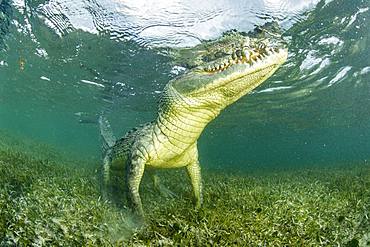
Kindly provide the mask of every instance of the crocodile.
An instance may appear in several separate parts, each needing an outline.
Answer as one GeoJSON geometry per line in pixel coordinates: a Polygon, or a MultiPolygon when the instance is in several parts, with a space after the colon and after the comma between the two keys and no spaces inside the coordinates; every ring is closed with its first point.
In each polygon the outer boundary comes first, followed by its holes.
{"type": "MultiPolygon", "coordinates": [[[[155,120],[132,130],[118,140],[111,133],[108,120],[103,116],[99,117],[100,129],[106,147],[103,159],[103,176],[104,190],[108,190],[112,170],[119,169],[124,169],[125,175],[124,184],[129,206],[137,215],[145,216],[139,191],[141,181],[146,168],[176,168],[185,167],[191,183],[194,200],[196,209],[202,206],[202,191],[201,170],[198,157],[197,141],[207,124],[217,117],[223,109],[236,101],[253,90],[268,78],[286,61],[288,52],[283,42],[264,37],[251,37],[242,32],[232,31],[226,33],[218,39],[204,42],[192,48],[184,48],[178,51],[178,58],[182,58],[182,65],[186,66],[187,70],[167,83],[160,97],[157,115],[155,120]]],[[[154,187],[158,185],[154,175],[154,187]]]]}

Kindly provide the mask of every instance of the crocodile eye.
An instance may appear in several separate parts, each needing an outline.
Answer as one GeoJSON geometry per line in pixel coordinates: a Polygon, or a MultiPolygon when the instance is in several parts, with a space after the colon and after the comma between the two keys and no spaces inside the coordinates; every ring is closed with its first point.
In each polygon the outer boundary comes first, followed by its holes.
{"type": "Polygon", "coordinates": [[[211,62],[219,58],[221,58],[225,57],[229,55],[226,51],[220,50],[214,52],[203,56],[202,59],[202,61],[207,63],[210,62],[211,62]]]}
{"type": "Polygon", "coordinates": [[[223,51],[217,51],[214,55],[215,58],[225,57],[227,54],[223,51]]]}
{"type": "Polygon", "coordinates": [[[214,57],[210,54],[208,55],[206,55],[202,57],[202,61],[207,63],[213,61],[214,59],[214,57]]]}

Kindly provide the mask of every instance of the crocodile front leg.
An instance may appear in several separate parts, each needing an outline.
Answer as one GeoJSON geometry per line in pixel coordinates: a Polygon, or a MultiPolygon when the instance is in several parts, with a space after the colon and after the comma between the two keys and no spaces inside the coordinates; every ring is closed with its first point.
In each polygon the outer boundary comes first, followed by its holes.
{"type": "Polygon", "coordinates": [[[145,167],[145,163],[146,163],[144,159],[138,156],[134,156],[129,162],[126,167],[126,189],[128,197],[128,200],[132,209],[134,209],[135,213],[136,213],[141,216],[144,216],[141,199],[140,197],[139,190],[140,185],[144,172],[145,167]]]}
{"type": "Polygon", "coordinates": [[[200,165],[198,160],[195,160],[195,161],[187,166],[187,172],[191,181],[193,193],[195,201],[196,208],[200,208],[202,204],[203,200],[202,193],[202,187],[201,174],[201,170],[200,165]]]}

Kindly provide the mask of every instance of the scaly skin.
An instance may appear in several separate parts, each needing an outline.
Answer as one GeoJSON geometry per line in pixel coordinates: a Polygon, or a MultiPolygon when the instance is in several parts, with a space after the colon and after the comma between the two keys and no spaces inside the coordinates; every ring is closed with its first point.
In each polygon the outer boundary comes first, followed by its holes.
{"type": "Polygon", "coordinates": [[[202,207],[202,186],[200,168],[198,157],[197,140],[208,123],[218,116],[223,109],[251,91],[272,75],[275,71],[287,58],[287,49],[280,49],[263,39],[255,39],[246,37],[236,32],[232,32],[223,36],[219,40],[207,42],[191,49],[185,49],[179,52],[180,56],[184,54],[193,58],[192,64],[188,63],[189,70],[182,75],[172,80],[166,85],[160,100],[157,118],[152,122],[131,131],[116,142],[108,151],[104,160],[104,183],[108,185],[112,166],[125,167],[126,180],[125,185],[131,207],[135,211],[140,215],[144,214],[139,193],[139,187],[145,168],[171,168],[186,167],[192,186],[196,208],[202,207]]]}

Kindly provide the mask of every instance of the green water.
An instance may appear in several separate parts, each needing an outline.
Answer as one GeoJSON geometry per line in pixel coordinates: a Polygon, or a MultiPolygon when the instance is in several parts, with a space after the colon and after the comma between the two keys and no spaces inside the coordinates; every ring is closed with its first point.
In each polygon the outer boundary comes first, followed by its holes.
{"type": "MultiPolygon", "coordinates": [[[[199,143],[202,162],[206,166],[214,167],[265,166],[277,166],[366,160],[370,157],[369,64],[369,5],[368,1],[333,1],[326,4],[320,3],[310,11],[301,14],[301,19],[283,32],[289,43],[289,58],[286,64],[268,81],[249,96],[245,97],[222,113],[205,131],[199,143]],[[277,87],[282,89],[269,91],[277,87]]],[[[111,121],[117,135],[121,135],[136,125],[151,120],[155,115],[158,93],[172,76],[170,58],[159,54],[157,50],[144,48],[134,42],[118,42],[105,35],[99,36],[78,30],[74,30],[60,37],[37,16],[37,4],[29,2],[28,15],[22,15],[14,8],[10,17],[13,21],[8,28],[9,33],[1,35],[6,47],[0,54],[3,64],[0,68],[1,83],[0,88],[0,128],[16,134],[50,144],[65,151],[77,153],[86,157],[100,158],[97,125],[80,124],[76,114],[80,112],[92,119],[103,110],[109,109],[111,121]],[[92,81],[103,86],[87,84],[80,80],[92,81]]]]}
{"type": "MultiPolygon", "coordinates": [[[[188,197],[167,201],[155,198],[150,189],[145,190],[149,214],[151,224],[147,233],[139,233],[130,243],[147,243],[151,239],[164,243],[201,244],[204,238],[210,240],[209,230],[222,239],[224,229],[238,232],[238,239],[250,239],[248,243],[257,246],[278,246],[319,245],[321,232],[330,234],[322,245],[332,246],[364,239],[370,227],[362,220],[368,213],[368,162],[370,154],[370,2],[366,0],[347,1],[346,0],[319,1],[287,17],[272,17],[256,11],[251,13],[241,7],[241,12],[231,16],[233,22],[215,20],[206,34],[235,28],[243,32],[265,20],[275,20],[281,24],[289,52],[288,60],[271,78],[253,92],[228,108],[206,128],[198,143],[201,165],[205,171],[228,171],[232,174],[246,172],[229,180],[221,175],[205,174],[206,194],[206,210],[200,215],[193,215],[188,197]],[[312,217],[312,221],[300,219],[307,229],[295,228],[291,231],[283,231],[287,239],[265,232],[261,235],[243,234],[232,228],[245,223],[255,231],[275,228],[274,221],[282,225],[288,214],[270,206],[282,201],[288,203],[293,199],[287,195],[298,196],[293,217],[304,211],[316,216],[325,215],[326,228],[316,226],[320,220],[312,217]],[[195,228],[202,224],[202,232],[191,231],[182,243],[171,227],[176,226],[179,232],[195,228]],[[266,211],[266,217],[255,218],[245,212],[266,211]],[[293,168],[291,173],[281,174],[281,179],[273,172],[293,168]],[[346,218],[346,230],[337,225],[342,216],[346,218]],[[244,221],[233,218],[237,214],[246,214],[244,221]],[[201,234],[198,242],[190,240],[192,235],[201,234]],[[300,243],[300,229],[307,235],[300,243]],[[257,21],[250,21],[247,16],[255,15],[257,21]],[[168,237],[172,241],[166,242],[158,234],[168,237]],[[215,217],[231,210],[228,216],[215,217]],[[335,236],[328,233],[330,229],[335,229],[335,236]],[[170,205],[164,210],[161,203],[170,205]],[[310,208],[317,203],[321,208],[310,208]],[[277,212],[274,219],[267,218],[277,212]]],[[[8,153],[1,153],[0,166],[4,164],[5,184],[11,184],[18,180],[11,175],[13,165],[21,170],[27,162],[42,175],[38,161],[22,162],[15,152],[22,152],[22,140],[31,152],[40,153],[49,148],[73,160],[89,160],[81,166],[92,170],[81,172],[81,179],[72,174],[69,182],[77,187],[86,182],[87,186],[63,196],[80,199],[75,206],[87,214],[92,207],[93,223],[104,225],[101,221],[105,213],[114,219],[118,214],[101,201],[94,202],[99,196],[96,171],[101,158],[101,146],[98,127],[95,121],[104,110],[117,136],[155,117],[160,92],[168,81],[175,76],[171,59],[165,53],[168,42],[184,32],[178,28],[194,25],[191,15],[182,17],[174,25],[174,31],[163,40],[146,38],[146,29],[128,25],[136,20],[123,14],[117,17],[122,26],[116,25],[109,11],[98,12],[109,8],[96,1],[66,1],[66,11],[56,14],[63,7],[63,1],[0,1],[0,134],[0,147],[6,142],[8,153]],[[91,22],[83,16],[87,10],[94,18],[91,22]],[[96,32],[89,29],[92,25],[98,27],[96,32]],[[54,11],[46,11],[49,5],[54,7],[54,11]],[[91,204],[84,205],[83,200],[88,200],[91,204]]],[[[108,245],[109,239],[96,234],[100,240],[91,240],[81,233],[85,231],[95,234],[92,226],[72,210],[65,215],[73,215],[81,234],[71,242],[65,237],[52,243],[77,244],[108,245]]],[[[71,172],[55,170],[44,175],[56,179],[51,193],[57,197],[66,182],[59,175],[71,172]]],[[[43,186],[41,176],[31,174],[19,176],[27,182],[22,191],[33,191],[29,181],[37,181],[36,189],[43,186]]],[[[165,174],[165,181],[176,188],[178,182],[165,174]]],[[[234,237],[229,234],[222,245],[234,243],[234,237]]],[[[40,216],[53,218],[40,205],[40,216]]],[[[118,10],[121,3],[112,0],[112,8],[118,10]]],[[[6,200],[0,197],[0,205],[11,205],[6,200]]],[[[125,239],[133,227],[125,225],[130,231],[124,230],[125,239]]],[[[29,200],[52,200],[36,196],[29,200]]],[[[298,6],[299,1],[290,1],[291,6],[298,6]]],[[[122,7],[123,11],[132,14],[131,9],[122,7]]],[[[214,16],[225,14],[215,9],[214,16]]],[[[113,242],[120,238],[114,231],[113,242]]],[[[179,187],[175,192],[187,194],[179,187]]],[[[166,23],[159,27],[172,26],[166,23]]]]}

